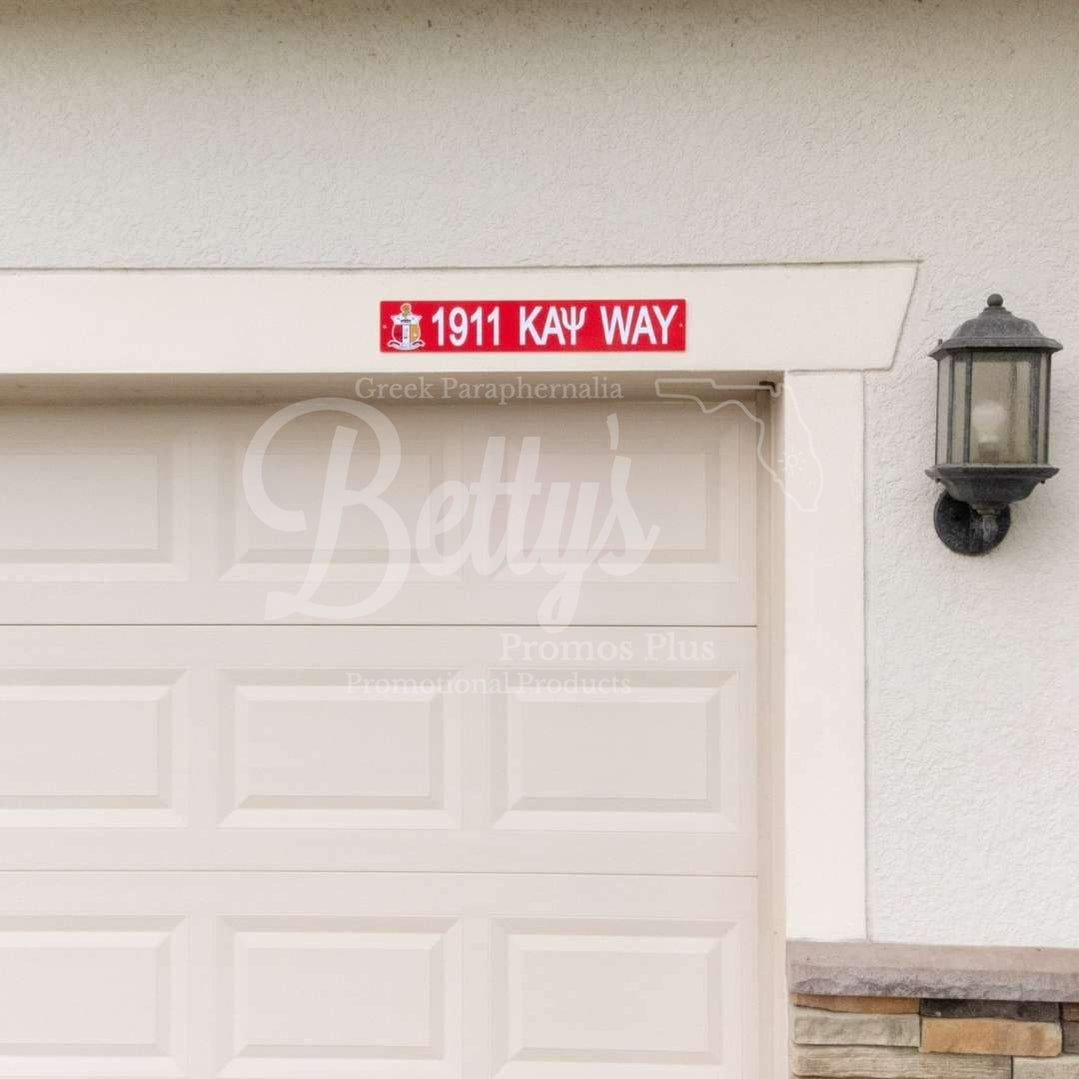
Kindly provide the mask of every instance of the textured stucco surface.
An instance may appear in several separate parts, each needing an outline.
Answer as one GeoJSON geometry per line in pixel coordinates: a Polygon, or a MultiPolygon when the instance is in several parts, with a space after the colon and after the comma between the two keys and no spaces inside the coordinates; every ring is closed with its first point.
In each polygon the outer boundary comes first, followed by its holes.
{"type": "Polygon", "coordinates": [[[954,0],[539,3],[91,3],[0,1],[0,266],[365,266],[918,259],[923,263],[894,370],[866,377],[869,816],[869,930],[879,940],[1079,946],[1079,675],[1077,669],[1079,542],[1073,528],[1079,491],[1079,378],[1067,352],[1059,362],[1054,390],[1054,459],[1063,473],[1019,508],[1005,546],[980,562],[949,555],[931,530],[932,485],[921,473],[931,454],[933,371],[925,349],[975,310],[990,289],[1079,352],[1079,6],[1065,0],[1016,4],[954,0]]]}

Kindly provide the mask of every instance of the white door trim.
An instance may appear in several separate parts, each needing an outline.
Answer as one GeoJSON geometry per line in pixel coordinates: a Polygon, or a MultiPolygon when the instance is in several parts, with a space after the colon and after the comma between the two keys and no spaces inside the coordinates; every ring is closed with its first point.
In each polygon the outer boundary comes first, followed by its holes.
{"type": "Polygon", "coordinates": [[[786,936],[830,940],[864,939],[867,931],[866,901],[863,405],[863,375],[859,372],[813,374],[793,372],[786,375],[783,414],[785,497],[783,533],[784,612],[783,617],[783,678],[785,846],[786,936]]]}
{"type": "Polygon", "coordinates": [[[913,263],[883,263],[740,266],[412,270],[0,271],[0,325],[5,347],[0,360],[0,374],[160,373],[223,374],[506,371],[554,372],[864,370],[890,367],[913,283],[913,263]],[[379,301],[398,299],[567,299],[683,298],[687,303],[686,350],[678,353],[499,353],[463,354],[444,352],[380,353],[379,301]]]}

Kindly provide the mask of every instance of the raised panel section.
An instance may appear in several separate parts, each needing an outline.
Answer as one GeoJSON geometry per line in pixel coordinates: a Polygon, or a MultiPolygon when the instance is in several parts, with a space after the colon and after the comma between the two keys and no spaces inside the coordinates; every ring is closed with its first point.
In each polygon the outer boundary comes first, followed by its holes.
{"type": "Polygon", "coordinates": [[[0,581],[59,585],[86,582],[178,582],[188,577],[188,530],[190,491],[187,447],[183,436],[165,440],[123,410],[50,410],[47,415],[4,408],[0,413],[4,436],[0,443],[0,473],[3,477],[6,511],[0,518],[0,581]],[[100,429],[111,433],[101,438],[86,434],[100,429]]]}
{"type": "Polygon", "coordinates": [[[460,698],[443,689],[455,672],[442,670],[361,670],[229,673],[224,678],[222,737],[222,788],[226,813],[224,825],[240,827],[450,828],[460,823],[460,698]]]}
{"type": "Polygon", "coordinates": [[[0,1077],[75,1076],[85,1077],[178,1077],[184,1075],[183,1054],[187,1034],[185,930],[176,919],[124,917],[0,917],[0,1077]]]}
{"type": "Polygon", "coordinates": [[[572,689],[579,677],[574,670],[526,672],[531,676],[495,700],[494,757],[494,794],[498,828],[596,831],[708,832],[733,836],[747,832],[755,823],[750,795],[755,785],[754,721],[744,686],[747,671],[681,671],[673,667],[660,672],[637,669],[588,672],[588,681],[603,688],[572,689]]]}
{"type": "Polygon", "coordinates": [[[507,1079],[546,1076],[601,1077],[648,1075],[650,1079],[680,1076],[721,1077],[742,1075],[745,1007],[756,987],[751,953],[746,951],[748,925],[737,923],[579,921],[567,920],[497,922],[494,931],[494,1037],[497,1075],[507,1079]]]}
{"type": "MultiPolygon", "coordinates": [[[[224,496],[221,508],[222,581],[301,582],[315,569],[322,584],[311,594],[313,602],[341,608],[372,593],[369,583],[384,577],[388,561],[412,560],[416,522],[431,491],[460,470],[460,418],[445,410],[387,409],[346,401],[361,412],[357,416],[327,400],[317,411],[303,412],[304,403],[297,404],[295,417],[283,422],[264,448],[251,449],[261,421],[276,422],[272,410],[242,410],[222,433],[224,496]]],[[[425,577],[420,566],[412,566],[411,575],[425,577]]]]}
{"type": "Polygon", "coordinates": [[[124,553],[155,551],[160,543],[158,523],[159,465],[157,454],[133,451],[126,453],[98,451],[62,453],[9,452],[1,456],[6,495],[19,512],[0,516],[0,544],[6,552],[23,551],[34,559],[47,560],[49,555],[91,551],[124,553]]]}
{"type": "Polygon", "coordinates": [[[182,676],[167,671],[79,670],[8,670],[0,672],[0,827],[165,827],[182,825],[186,803],[187,692],[182,676]]]}
{"type": "Polygon", "coordinates": [[[662,582],[667,591],[683,583],[732,586],[751,581],[755,564],[755,443],[763,424],[752,401],[731,393],[726,396],[731,408],[710,416],[683,402],[665,400],[660,403],[614,402],[605,407],[577,405],[557,413],[539,408],[499,411],[473,433],[464,457],[467,481],[475,482],[497,443],[501,475],[534,485],[531,496],[498,500],[491,516],[496,536],[515,536],[524,558],[498,575],[503,581],[547,578],[559,568],[576,567],[585,582],[629,585],[662,582]]]}
{"type": "Polygon", "coordinates": [[[349,918],[231,918],[222,929],[221,1021],[225,1022],[223,1076],[233,1079],[294,1075],[299,1068],[305,1076],[457,1076],[460,1051],[460,946],[452,919],[353,919],[349,918]]]}

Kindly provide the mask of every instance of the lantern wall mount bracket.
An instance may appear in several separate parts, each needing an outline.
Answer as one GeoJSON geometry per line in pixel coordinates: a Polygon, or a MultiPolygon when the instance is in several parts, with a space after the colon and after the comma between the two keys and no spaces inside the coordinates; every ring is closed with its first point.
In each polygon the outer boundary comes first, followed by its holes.
{"type": "Polygon", "coordinates": [[[1008,533],[1011,523],[1011,514],[1008,506],[996,514],[982,514],[977,512],[967,503],[954,498],[946,490],[941,492],[934,510],[934,525],[938,536],[945,545],[954,552],[967,555],[977,555],[986,553],[1000,544],[1008,533]]]}

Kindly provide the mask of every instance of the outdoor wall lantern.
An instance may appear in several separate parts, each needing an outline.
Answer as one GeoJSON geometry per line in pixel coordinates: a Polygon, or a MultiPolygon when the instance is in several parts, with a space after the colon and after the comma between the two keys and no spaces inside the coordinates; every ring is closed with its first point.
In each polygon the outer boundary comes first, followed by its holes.
{"type": "Polygon", "coordinates": [[[1010,503],[1023,499],[1058,470],[1048,464],[1051,355],[1063,347],[1058,341],[1043,336],[1033,322],[1015,317],[1004,307],[1001,295],[992,294],[980,315],[963,323],[950,339],[940,342],[931,355],[938,363],[936,466],[926,472],[944,486],[934,512],[936,531],[947,547],[961,554],[975,555],[990,551],[1002,541],[1010,526],[1010,503]]]}

